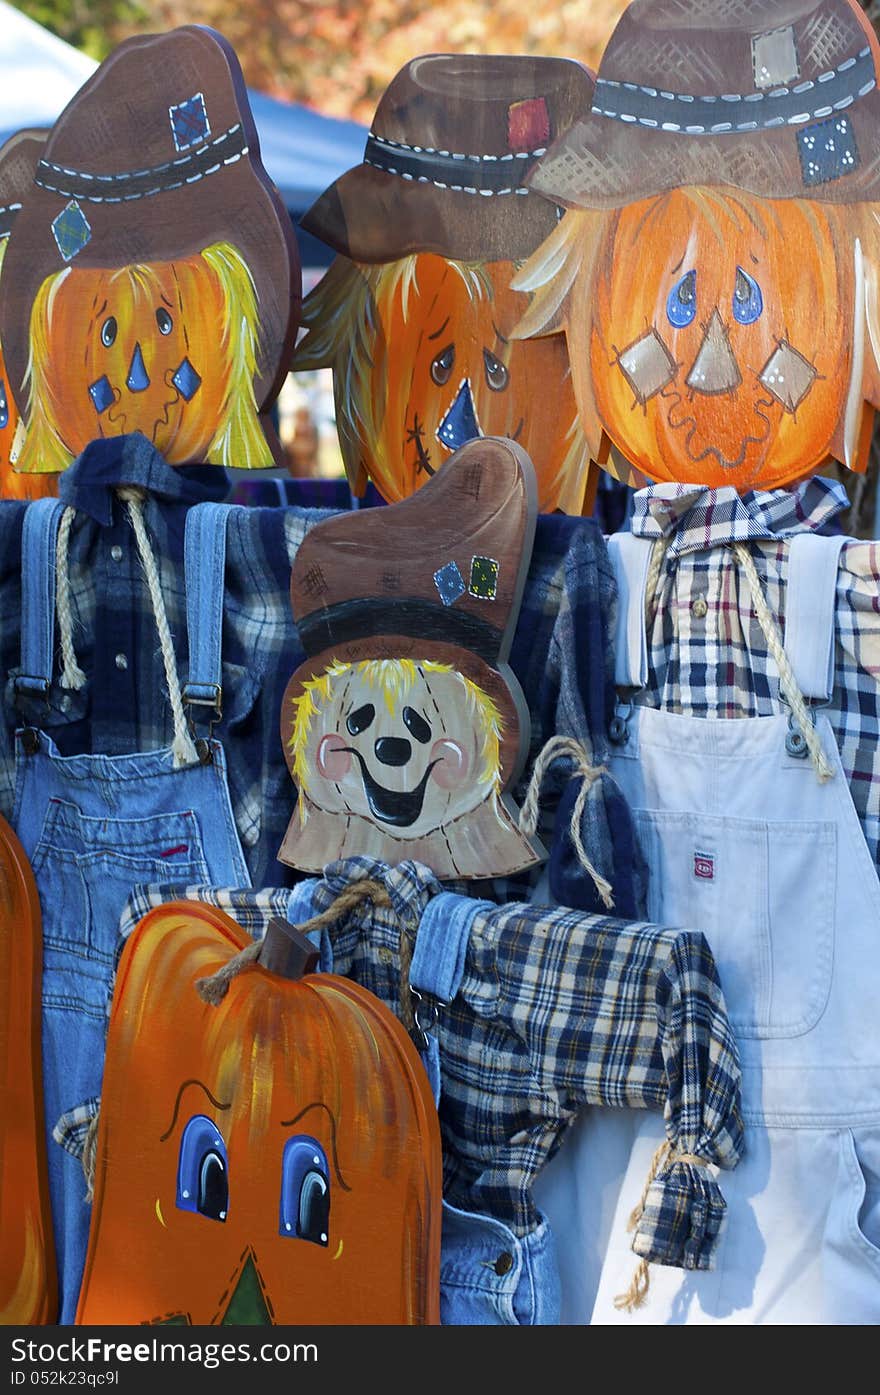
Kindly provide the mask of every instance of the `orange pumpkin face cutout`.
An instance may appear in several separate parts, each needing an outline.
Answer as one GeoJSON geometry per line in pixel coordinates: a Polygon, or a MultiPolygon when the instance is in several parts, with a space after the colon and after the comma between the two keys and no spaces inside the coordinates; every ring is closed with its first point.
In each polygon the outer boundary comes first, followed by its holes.
{"type": "Polygon", "coordinates": [[[290,218],[258,160],[255,131],[238,62],[225,41],[211,30],[190,26],[162,35],[127,40],[107,59],[69,104],[48,137],[29,195],[9,241],[6,275],[0,283],[0,329],[13,393],[28,429],[17,465],[21,472],[62,471],[92,439],[140,431],[174,464],[204,461],[243,468],[272,465],[279,447],[266,415],[284,378],[298,320],[300,289],[299,268],[290,218]]]}
{"type": "Polygon", "coordinates": [[[40,1038],[40,992],[42,961],[41,919],[39,901],[31,867],[13,830],[0,818],[0,1235],[0,1325],[46,1324],[57,1321],[57,1285],[48,1190],[43,1107],[40,1038]]]}
{"type": "MultiPolygon", "coordinates": [[[[21,211],[22,203],[32,185],[34,170],[44,147],[45,131],[23,131],[10,138],[0,149],[0,278],[9,236],[21,211]]],[[[24,440],[24,429],[13,393],[0,344],[0,498],[14,498],[29,499],[50,496],[56,494],[56,482],[50,478],[35,478],[20,474],[15,469],[24,440]]]]}
{"type": "Polygon", "coordinates": [[[537,862],[541,850],[521,833],[504,793],[518,776],[528,741],[528,711],[516,680],[506,663],[530,556],[535,524],[534,481],[528,456],[511,441],[482,437],[463,446],[417,494],[389,508],[358,511],[317,524],[301,545],[292,570],[291,599],[300,639],[308,657],[289,682],[282,705],[282,740],[299,797],[278,858],[299,870],[320,872],[336,858],[362,854],[393,863],[414,858],[442,877],[491,877],[523,869],[537,862]]]}
{"type": "Polygon", "coordinates": [[[152,912],[137,926],[121,958],[109,1030],[98,1142],[93,1218],[77,1323],[198,1325],[279,1324],[425,1324],[439,1321],[440,1139],[436,1113],[424,1069],[403,1028],[378,999],[346,978],[312,973],[295,980],[254,965],[234,978],[218,1007],[202,1002],[194,984],[222,968],[249,940],[226,915],[207,906],[175,902],[152,912]]]}
{"type": "Polygon", "coordinates": [[[544,157],[530,184],[572,211],[513,282],[535,296],[515,335],[565,332],[583,428],[598,459],[624,478],[767,489],[794,483],[835,458],[854,470],[865,470],[874,408],[880,404],[878,275],[880,268],[878,144],[877,44],[857,6],[844,0],[804,5],[797,18],[784,26],[769,0],[721,27],[704,4],[648,0],[625,11],[602,59],[593,109],[544,157]],[[813,42],[820,22],[828,43],[813,42]]]}
{"type": "Polygon", "coordinates": [[[307,332],[296,350],[294,369],[333,367],[338,431],[349,480],[358,494],[370,477],[388,503],[403,500],[423,485],[456,448],[481,435],[508,436],[528,451],[536,470],[539,509],[580,513],[591,509],[595,482],[578,419],[564,343],[514,344],[508,334],[527,307],[527,298],[509,288],[518,264],[556,224],[554,205],[526,192],[524,176],[548,141],[558,135],[591,98],[589,72],[568,59],[433,55],[413,60],[393,79],[377,110],[363,164],[338,179],[306,215],[302,225],[341,254],[303,306],[307,332]]]}

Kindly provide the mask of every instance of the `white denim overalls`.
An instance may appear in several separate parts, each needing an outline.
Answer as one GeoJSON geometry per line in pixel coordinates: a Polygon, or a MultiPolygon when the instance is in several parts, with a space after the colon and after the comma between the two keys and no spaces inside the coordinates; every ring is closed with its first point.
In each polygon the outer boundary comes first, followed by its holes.
{"type": "MultiPolygon", "coordinates": [[[[590,1233],[610,1231],[591,1321],[598,1324],[714,1322],[796,1324],[880,1323],[880,888],[827,719],[815,708],[816,729],[834,776],[821,783],[787,714],[737,720],[686,716],[634,705],[620,708],[612,770],[633,809],[651,872],[650,919],[704,931],[713,949],[741,1055],[747,1152],[737,1169],[724,1178],[729,1213],[715,1271],[689,1274],[653,1266],[646,1306],[631,1314],[618,1310],[613,1299],[627,1288],[634,1260],[626,1239],[626,1219],[639,1198],[653,1151],[664,1135],[660,1117],[634,1117],[615,1211],[613,1167],[624,1145],[620,1133],[603,1143],[604,1112],[588,1117],[567,1163],[578,1167],[579,1206],[607,1208],[605,1223],[591,1218],[590,1233]]],[[[803,696],[820,704],[831,696],[837,566],[843,539],[801,534],[790,541],[784,646],[803,696]]],[[[620,592],[616,677],[619,689],[638,689],[646,683],[645,587],[652,542],[626,534],[609,540],[620,592]]],[[[559,1197],[572,1180],[557,1179],[559,1197]]]]}

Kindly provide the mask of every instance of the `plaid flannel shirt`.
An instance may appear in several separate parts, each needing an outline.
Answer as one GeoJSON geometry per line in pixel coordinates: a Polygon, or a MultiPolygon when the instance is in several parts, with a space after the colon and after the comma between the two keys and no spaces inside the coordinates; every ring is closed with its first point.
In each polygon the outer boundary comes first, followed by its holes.
{"type": "MultiPolygon", "coordinates": [[[[732,718],[771,715],[784,709],[779,693],[778,672],[755,614],[748,585],[728,544],[736,540],[749,544],[770,610],[784,634],[788,539],[798,531],[834,532],[836,516],[848,506],[845,491],[837,482],[815,477],[792,489],[738,495],[734,489],[675,484],[652,485],[634,495],[632,532],[643,537],[668,540],[649,635],[649,678],[635,701],[677,713],[732,718]]],[[[833,697],[823,709],[834,732],[853,800],[873,859],[880,857],[880,542],[849,539],[842,548],[837,583],[835,672],[833,697]]]]}
{"type": "MultiPolygon", "coordinates": [[[[173,727],[155,621],[128,513],[114,493],[123,484],[145,490],[144,517],[156,559],[182,683],[187,675],[184,569],[184,530],[188,508],[202,501],[223,499],[229,489],[226,473],[217,466],[173,467],[139,434],[94,441],[60,478],[59,497],[77,510],[70,535],[68,561],[76,656],[89,681],[79,693],[59,688],[59,663],[48,703],[16,703],[11,681],[7,682],[0,736],[0,814],[13,816],[15,728],[30,723],[48,730],[63,756],[99,751],[112,756],[170,745],[173,727]]],[[[227,531],[223,647],[223,719],[214,732],[224,744],[233,812],[253,885],[292,884],[297,875],[275,858],[295,803],[295,792],[283,755],[279,718],[286,683],[305,657],[292,616],[289,593],[291,566],[306,530],[333,511],[273,507],[233,509],[227,531]]],[[[602,732],[613,700],[610,630],[614,584],[598,524],[590,520],[547,515],[540,519],[510,662],[521,683],[532,718],[532,757],[557,725],[576,690],[577,724],[585,732],[602,732]]],[[[6,675],[20,672],[21,532],[26,503],[0,501],[0,654],[6,675]]],[[[521,893],[527,877],[496,884],[493,894],[501,898],[521,893]]]]}
{"type": "MultiPolygon", "coordinates": [[[[436,1024],[442,1080],[439,1108],[444,1158],[444,1197],[459,1209],[493,1215],[523,1235],[538,1223],[530,1189],[539,1169],[555,1154],[564,1131],[585,1103],[662,1110],[673,1148],[726,1168],[734,1168],[743,1151],[737,1052],[710,950],[702,934],[525,903],[487,908],[483,902],[470,931],[460,992],[449,1005],[439,1004],[436,1024]]],[[[391,867],[362,857],[331,864],[311,896],[316,911],[326,910],[346,885],[368,877],[382,882],[390,895],[390,908],[362,905],[331,931],[322,931],[322,965],[357,980],[397,1013],[400,1008],[402,937],[415,941],[424,907],[442,888],[428,869],[410,861],[391,867]]],[[[649,1261],[700,1269],[711,1267],[726,1205],[708,1169],[683,1161],[661,1169],[651,1186],[632,1246],[649,1261]]],[[[273,915],[287,916],[287,889],[241,892],[167,885],[137,888],[126,910],[121,931],[126,937],[148,909],[174,899],[202,900],[226,910],[250,935],[260,938],[273,915]]]]}

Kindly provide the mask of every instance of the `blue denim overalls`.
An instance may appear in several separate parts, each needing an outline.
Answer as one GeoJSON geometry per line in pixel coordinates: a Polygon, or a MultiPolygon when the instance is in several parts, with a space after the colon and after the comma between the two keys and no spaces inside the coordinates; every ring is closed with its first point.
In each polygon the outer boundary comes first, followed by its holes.
{"type": "MultiPolygon", "coordinates": [[[[103,1066],[107,1000],[113,972],[119,917],[134,884],[172,875],[186,881],[248,886],[249,878],[231,810],[222,747],[213,739],[192,744],[179,720],[183,711],[179,687],[168,695],[175,713],[175,747],[126,755],[86,754],[62,757],[49,735],[32,725],[17,732],[14,825],[33,867],[42,907],[44,953],[42,1046],[50,1189],[59,1277],[60,1323],[73,1322],[91,1217],[80,1162],[52,1141],[52,1130],[62,1114],[100,1094],[103,1066]],[[180,764],[181,737],[192,758],[180,764]]],[[[208,505],[187,515],[185,553],[190,664],[189,701],[219,703],[226,509],[208,505]]],[[[14,683],[20,696],[48,700],[53,682],[56,550],[63,505],[52,499],[29,504],[23,532],[22,672],[14,683]]],[[[178,685],[172,656],[168,686],[178,685]]],[[[165,619],[161,603],[156,612],[158,628],[165,619]]]]}
{"type": "MultiPolygon", "coordinates": [[[[441,1249],[440,1302],[441,1322],[446,1325],[551,1325],[560,1322],[560,1282],[554,1237],[545,1218],[528,1235],[518,1236],[503,1222],[488,1215],[462,1211],[444,1200],[441,1249]]],[[[444,1004],[451,1002],[460,989],[471,927],[478,912],[495,909],[493,903],[444,892],[430,900],[421,917],[410,970],[410,983],[415,992],[444,1004]]],[[[422,1041],[422,1057],[438,1107],[442,1086],[442,1007],[437,1021],[428,1024],[416,1018],[422,1041]]],[[[293,889],[288,906],[288,919],[299,925],[314,914],[310,895],[318,882],[312,878],[293,889]]],[[[331,937],[325,932],[320,939],[322,971],[333,972],[331,937]]]]}

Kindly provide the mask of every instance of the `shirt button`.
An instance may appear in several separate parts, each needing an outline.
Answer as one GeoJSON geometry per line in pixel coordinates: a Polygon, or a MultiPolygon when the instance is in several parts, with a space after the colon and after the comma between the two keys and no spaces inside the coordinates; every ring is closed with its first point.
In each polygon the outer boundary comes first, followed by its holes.
{"type": "Polygon", "coordinates": [[[697,619],[704,619],[708,611],[708,604],[706,600],[703,596],[697,596],[691,603],[690,608],[692,615],[697,619]]]}
{"type": "Polygon", "coordinates": [[[378,956],[381,963],[386,966],[392,964],[394,959],[393,951],[387,946],[380,946],[378,952],[378,956]]]}
{"type": "Polygon", "coordinates": [[[121,561],[123,556],[123,550],[121,546],[116,544],[111,547],[111,558],[116,562],[121,561]]]}
{"type": "Polygon", "coordinates": [[[128,662],[126,656],[122,653],[118,653],[115,657],[115,661],[116,667],[120,670],[126,670],[128,666],[128,662]]]}

